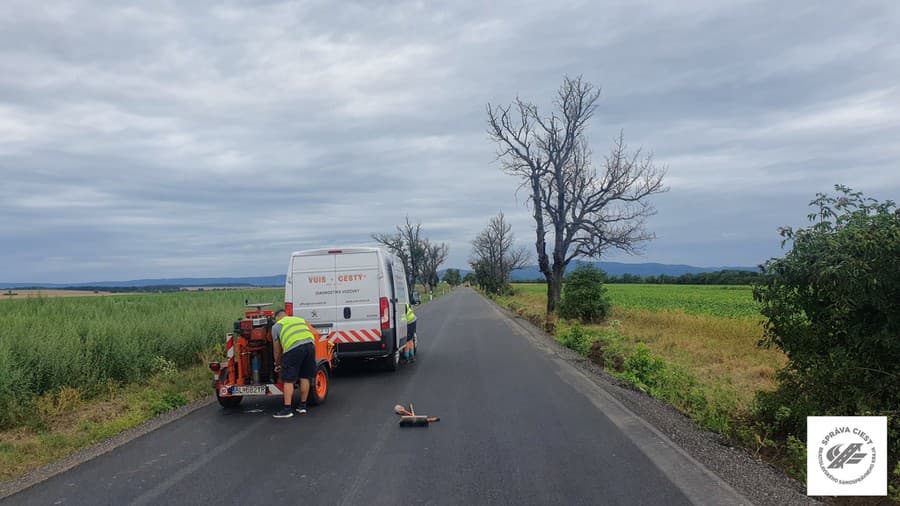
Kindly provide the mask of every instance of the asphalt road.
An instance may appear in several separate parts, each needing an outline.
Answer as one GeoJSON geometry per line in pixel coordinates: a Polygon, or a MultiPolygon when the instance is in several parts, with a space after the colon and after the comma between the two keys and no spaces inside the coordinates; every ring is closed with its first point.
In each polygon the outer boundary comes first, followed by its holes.
{"type": "Polygon", "coordinates": [[[417,310],[420,350],[418,362],[393,374],[356,367],[334,378],[328,402],[306,416],[277,421],[269,415],[280,404],[276,398],[243,404],[241,412],[225,412],[215,403],[5,500],[3,504],[123,505],[128,504],[419,504],[735,504],[747,501],[603,392],[595,383],[555,356],[547,346],[470,289],[460,289],[417,310]],[[428,428],[400,429],[392,409],[394,404],[411,402],[419,413],[442,417],[440,422],[428,428]]]}

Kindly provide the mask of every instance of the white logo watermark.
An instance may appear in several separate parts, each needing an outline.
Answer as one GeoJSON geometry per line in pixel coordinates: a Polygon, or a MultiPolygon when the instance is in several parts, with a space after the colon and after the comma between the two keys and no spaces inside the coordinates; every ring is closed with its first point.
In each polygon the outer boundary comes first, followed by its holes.
{"type": "Polygon", "coordinates": [[[883,496],[887,494],[887,418],[866,416],[827,417],[807,417],[807,495],[850,496],[883,496]]]}

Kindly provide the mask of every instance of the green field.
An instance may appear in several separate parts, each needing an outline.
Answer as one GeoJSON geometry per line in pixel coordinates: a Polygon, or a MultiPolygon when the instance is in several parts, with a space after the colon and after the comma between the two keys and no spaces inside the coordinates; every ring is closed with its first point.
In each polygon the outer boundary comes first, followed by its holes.
{"type": "Polygon", "coordinates": [[[141,381],[168,367],[182,368],[201,362],[200,353],[209,353],[224,342],[224,334],[230,330],[232,322],[241,316],[245,299],[282,304],[284,289],[195,291],[188,292],[92,297],[40,298],[0,301],[0,405],[0,428],[13,427],[35,417],[34,399],[65,386],[77,389],[82,397],[90,397],[109,388],[109,384],[121,384],[141,381]]]}
{"type": "MultiPolygon", "coordinates": [[[[612,304],[619,307],[660,311],[674,310],[697,315],[709,315],[726,318],[752,318],[760,316],[757,304],[752,297],[752,288],[748,286],[675,285],[625,284],[606,284],[612,304]]],[[[513,284],[514,289],[524,296],[546,296],[546,284],[513,284]]]]}

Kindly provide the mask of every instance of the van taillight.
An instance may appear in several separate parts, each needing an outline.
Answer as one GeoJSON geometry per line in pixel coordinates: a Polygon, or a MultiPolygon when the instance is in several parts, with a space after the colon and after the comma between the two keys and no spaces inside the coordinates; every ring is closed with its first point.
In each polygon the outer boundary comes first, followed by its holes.
{"type": "Polygon", "coordinates": [[[293,316],[293,304],[290,302],[286,302],[284,308],[285,313],[289,316],[293,316]]]}
{"type": "Polygon", "coordinates": [[[382,331],[383,330],[389,329],[390,325],[389,300],[385,297],[381,297],[380,300],[381,327],[382,331]]]}

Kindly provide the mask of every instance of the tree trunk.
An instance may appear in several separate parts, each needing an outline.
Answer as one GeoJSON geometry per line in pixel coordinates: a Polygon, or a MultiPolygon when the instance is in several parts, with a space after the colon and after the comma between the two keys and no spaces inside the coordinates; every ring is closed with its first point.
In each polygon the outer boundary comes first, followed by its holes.
{"type": "Polygon", "coordinates": [[[554,264],[550,276],[546,276],[548,287],[547,311],[548,315],[555,312],[559,305],[562,290],[565,267],[559,267],[554,264]]]}
{"type": "Polygon", "coordinates": [[[546,276],[550,276],[550,264],[548,256],[546,252],[546,246],[543,210],[541,198],[541,181],[539,176],[532,176],[531,180],[532,192],[531,198],[533,207],[533,215],[536,225],[536,241],[535,243],[539,270],[546,276]]]}
{"type": "Polygon", "coordinates": [[[547,281],[547,314],[548,316],[552,314],[556,311],[557,302],[560,296],[560,285],[555,283],[554,283],[552,274],[548,276],[545,276],[547,281]]]}

